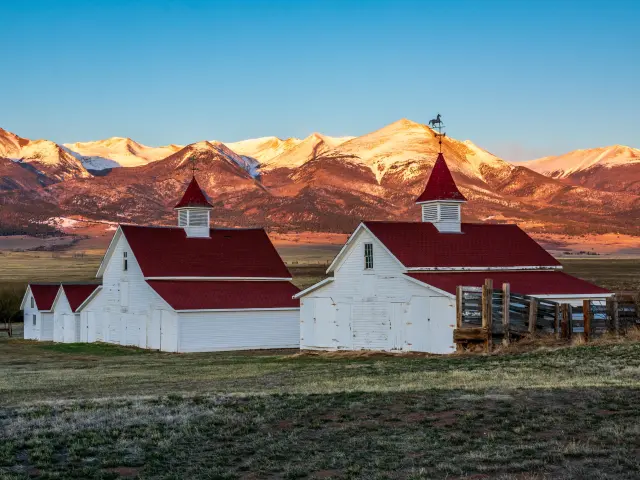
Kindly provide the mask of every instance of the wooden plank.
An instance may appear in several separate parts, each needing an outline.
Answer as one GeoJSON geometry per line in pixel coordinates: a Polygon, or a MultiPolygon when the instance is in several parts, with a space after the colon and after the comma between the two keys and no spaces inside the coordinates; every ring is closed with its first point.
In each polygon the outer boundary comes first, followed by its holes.
{"type": "Polygon", "coordinates": [[[502,309],[503,338],[503,345],[508,346],[510,342],[509,332],[510,324],[510,312],[509,308],[510,300],[510,283],[503,283],[502,290],[503,288],[502,309]]]}
{"type": "Polygon", "coordinates": [[[591,302],[588,300],[583,300],[583,307],[584,329],[584,335],[585,341],[589,342],[591,335],[591,327],[592,321],[591,306],[591,302]]]}
{"type": "Polygon", "coordinates": [[[529,333],[535,334],[536,330],[537,316],[537,307],[538,307],[536,298],[533,297],[530,299],[528,316],[529,326],[529,333]]]}
{"type": "Polygon", "coordinates": [[[488,331],[484,328],[480,327],[481,328],[472,328],[454,329],[454,342],[458,343],[460,342],[471,341],[486,342],[486,338],[490,336],[488,331]]]}

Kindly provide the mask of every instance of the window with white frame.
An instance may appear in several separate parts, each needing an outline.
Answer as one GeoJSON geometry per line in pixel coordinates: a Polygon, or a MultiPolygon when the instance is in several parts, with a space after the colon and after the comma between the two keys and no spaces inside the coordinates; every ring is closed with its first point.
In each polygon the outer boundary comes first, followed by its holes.
{"type": "Polygon", "coordinates": [[[36,326],[36,315],[34,314],[33,313],[32,318],[33,326],[36,326]]]}
{"type": "Polygon", "coordinates": [[[34,308],[35,307],[35,303],[34,298],[32,295],[30,301],[31,304],[31,308],[34,308]]]}
{"type": "Polygon", "coordinates": [[[373,244],[371,243],[365,243],[364,246],[364,259],[365,269],[373,269],[374,264],[373,263],[373,244]]]}
{"type": "Polygon", "coordinates": [[[123,252],[123,271],[128,271],[128,252],[124,251],[126,252],[123,252]]]}

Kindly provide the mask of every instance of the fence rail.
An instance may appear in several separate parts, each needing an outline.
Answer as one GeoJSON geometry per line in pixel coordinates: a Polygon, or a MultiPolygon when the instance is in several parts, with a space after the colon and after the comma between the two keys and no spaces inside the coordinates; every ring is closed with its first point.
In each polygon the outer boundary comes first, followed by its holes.
{"type": "Polygon", "coordinates": [[[511,292],[509,283],[505,283],[499,288],[494,288],[491,279],[487,279],[482,287],[473,287],[459,286],[457,290],[457,317],[454,338],[459,350],[471,344],[483,344],[486,351],[490,350],[494,342],[501,342],[506,345],[526,335],[537,334],[555,335],[558,339],[570,339],[573,335],[580,334],[587,341],[608,332],[613,332],[618,335],[623,334],[633,326],[640,326],[640,311],[638,299],[631,296],[617,295],[607,300],[584,300],[582,305],[578,306],[511,292]]]}

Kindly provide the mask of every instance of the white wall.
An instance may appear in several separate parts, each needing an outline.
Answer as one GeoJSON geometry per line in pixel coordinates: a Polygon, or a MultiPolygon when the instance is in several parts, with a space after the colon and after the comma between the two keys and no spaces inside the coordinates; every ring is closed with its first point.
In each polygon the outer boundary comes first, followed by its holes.
{"type": "Polygon", "coordinates": [[[299,310],[275,310],[224,312],[178,313],[178,351],[183,352],[225,351],[234,350],[281,348],[299,348],[299,310]]]}
{"type": "MultiPolygon", "coordinates": [[[[83,312],[91,313],[95,320],[95,337],[97,341],[127,345],[155,348],[148,340],[149,330],[153,322],[153,312],[167,311],[169,316],[165,315],[167,326],[165,345],[177,345],[177,338],[177,332],[171,333],[171,318],[175,317],[171,308],[146,282],[140,267],[125,237],[122,234],[113,246],[113,251],[106,264],[102,280],[102,289],[90,303],[83,308],[83,312]],[[128,270],[123,270],[123,252],[127,252],[128,270]]],[[[166,351],[176,351],[177,346],[172,349],[166,351]]]]}
{"type": "Polygon", "coordinates": [[[41,321],[40,314],[30,289],[29,288],[26,294],[24,313],[24,331],[23,336],[25,339],[40,340],[40,329],[41,321]],[[33,315],[36,315],[36,326],[33,326],[33,315]],[[31,307],[31,301],[34,300],[34,307],[31,307]]]}
{"type": "Polygon", "coordinates": [[[73,312],[66,296],[62,290],[53,305],[54,318],[53,323],[53,341],[58,342],[71,343],[80,341],[79,334],[79,330],[80,315],[73,312]]]}
{"type": "Polygon", "coordinates": [[[428,351],[438,353],[447,353],[453,350],[453,328],[448,326],[455,322],[454,299],[412,281],[404,275],[405,270],[368,231],[361,229],[334,270],[334,281],[313,291],[301,298],[300,330],[301,334],[301,348],[320,349],[355,349],[428,351]],[[368,271],[364,267],[364,243],[373,243],[374,267],[368,271]],[[443,308],[444,303],[452,307],[443,308]],[[433,303],[430,299],[439,299],[433,303]]]}

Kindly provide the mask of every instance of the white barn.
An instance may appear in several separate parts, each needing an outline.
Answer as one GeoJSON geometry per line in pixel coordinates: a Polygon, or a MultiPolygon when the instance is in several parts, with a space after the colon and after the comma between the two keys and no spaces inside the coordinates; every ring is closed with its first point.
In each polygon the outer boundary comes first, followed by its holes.
{"type": "Polygon", "coordinates": [[[299,290],[291,282],[291,275],[263,229],[229,229],[209,227],[211,206],[194,177],[176,208],[179,227],[151,227],[120,225],[114,235],[97,273],[102,279],[102,287],[79,308],[81,323],[87,326],[87,341],[100,341],[172,352],[200,352],[251,349],[299,348],[299,301],[292,298],[299,290]]]}
{"type": "Polygon", "coordinates": [[[21,309],[24,313],[24,338],[33,340],[48,341],[53,341],[53,319],[54,315],[52,309],[54,300],[59,289],[59,284],[29,284],[21,303],[21,309]]]}
{"type": "Polygon", "coordinates": [[[461,207],[466,200],[456,187],[443,155],[439,154],[424,191],[416,201],[422,207],[422,222],[363,222],[356,229],[327,270],[333,276],[295,295],[301,300],[300,327],[300,344],[302,349],[390,350],[447,353],[455,351],[453,339],[456,317],[455,294],[457,286],[481,286],[487,278],[492,278],[495,284],[510,283],[513,292],[581,305],[583,299],[604,299],[612,294],[608,291],[562,272],[562,265],[516,225],[461,223],[461,207]]]}

